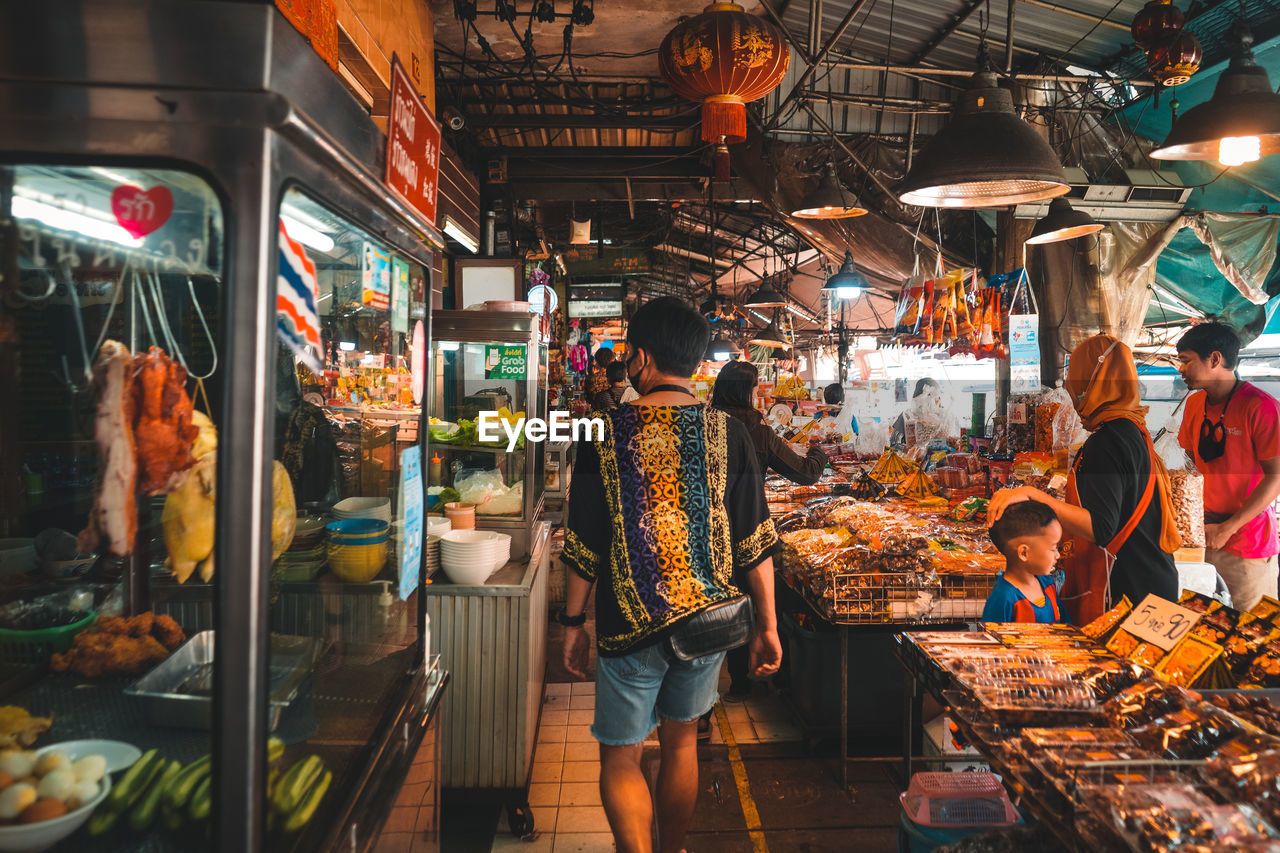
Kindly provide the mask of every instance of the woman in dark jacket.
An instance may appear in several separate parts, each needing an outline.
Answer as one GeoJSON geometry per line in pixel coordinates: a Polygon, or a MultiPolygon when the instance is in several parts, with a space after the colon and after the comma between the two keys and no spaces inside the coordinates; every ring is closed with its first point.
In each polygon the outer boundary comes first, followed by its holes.
{"type": "MultiPolygon", "coordinates": [[[[758,371],[750,362],[735,361],[725,365],[716,379],[711,404],[739,420],[747,426],[763,476],[771,470],[800,485],[811,485],[819,479],[827,464],[828,458],[819,447],[811,447],[806,456],[801,456],[766,423],[763,417],[751,404],[753,393],[758,381],[758,371]]],[[[748,656],[747,648],[743,646],[728,652],[727,659],[731,682],[728,694],[729,698],[742,698],[749,694],[750,688],[747,676],[748,656]]]]}
{"type": "Polygon", "coordinates": [[[758,381],[757,368],[749,362],[735,361],[725,365],[716,379],[711,402],[712,406],[722,410],[744,423],[750,433],[762,475],[767,476],[769,469],[800,485],[810,485],[818,480],[827,464],[827,457],[818,447],[811,447],[806,456],[801,456],[765,422],[763,416],[751,406],[752,396],[758,381]]]}

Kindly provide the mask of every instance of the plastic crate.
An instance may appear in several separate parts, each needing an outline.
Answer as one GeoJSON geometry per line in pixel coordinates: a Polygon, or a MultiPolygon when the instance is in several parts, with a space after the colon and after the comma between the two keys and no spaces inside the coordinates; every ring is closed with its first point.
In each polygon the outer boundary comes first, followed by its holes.
{"type": "Polygon", "coordinates": [[[925,772],[914,774],[907,791],[899,796],[906,816],[915,824],[935,828],[980,827],[995,828],[1013,826],[1019,822],[1019,816],[998,778],[988,771],[958,772],[925,772]]]}

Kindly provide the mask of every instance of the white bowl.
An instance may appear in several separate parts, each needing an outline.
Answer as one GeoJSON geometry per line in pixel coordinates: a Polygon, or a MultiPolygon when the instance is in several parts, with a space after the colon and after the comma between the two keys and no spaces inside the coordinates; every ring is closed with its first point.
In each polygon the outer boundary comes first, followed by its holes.
{"type": "Polygon", "coordinates": [[[351,497],[338,502],[332,507],[332,514],[335,519],[350,518],[374,518],[390,522],[391,514],[390,498],[377,497],[351,497]]]}
{"type": "Polygon", "coordinates": [[[0,575],[6,575],[30,572],[36,568],[36,554],[33,538],[9,538],[0,540],[0,575]]]}
{"type": "Polygon", "coordinates": [[[111,787],[111,779],[108,773],[101,779],[99,794],[92,800],[63,816],[42,822],[7,826],[0,826],[0,852],[5,853],[36,853],[49,849],[81,827],[90,817],[99,804],[107,797],[111,787]]]}
{"type": "Polygon", "coordinates": [[[440,536],[442,545],[486,543],[500,541],[501,537],[505,535],[493,531],[473,529],[469,530],[452,530],[440,536]]]}
{"type": "Polygon", "coordinates": [[[456,584],[471,585],[479,585],[484,583],[493,572],[492,561],[464,559],[452,559],[446,556],[442,556],[441,567],[450,581],[456,584]]]}
{"type": "Polygon", "coordinates": [[[100,755],[107,761],[107,773],[116,773],[131,766],[142,756],[142,751],[134,745],[121,741],[98,739],[85,739],[52,744],[36,750],[35,754],[38,758],[51,751],[60,752],[73,761],[88,755],[100,755]]]}

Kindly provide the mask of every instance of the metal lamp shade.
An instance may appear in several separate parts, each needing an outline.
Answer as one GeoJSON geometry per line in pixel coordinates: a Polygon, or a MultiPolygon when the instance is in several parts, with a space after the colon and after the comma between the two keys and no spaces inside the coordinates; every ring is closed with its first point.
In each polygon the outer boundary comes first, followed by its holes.
{"type": "Polygon", "coordinates": [[[782,307],[787,304],[787,299],[775,290],[766,282],[752,294],[743,304],[749,308],[782,307]]]}
{"type": "Polygon", "coordinates": [[[711,342],[708,347],[705,354],[705,360],[712,361],[730,361],[738,351],[736,346],[730,341],[719,335],[717,335],[711,342]]]}
{"type": "Polygon", "coordinates": [[[929,140],[916,157],[913,167],[896,191],[901,203],[927,207],[976,208],[1002,206],[1046,200],[1070,191],[1061,163],[1046,140],[1015,114],[1011,92],[998,87],[994,73],[980,71],[971,78],[969,89],[961,95],[947,125],[929,140]]]}
{"type": "Polygon", "coordinates": [[[843,186],[838,177],[834,163],[828,162],[824,170],[823,177],[815,188],[804,196],[797,209],[792,211],[791,216],[799,218],[824,219],[850,218],[868,213],[866,208],[860,206],[856,197],[843,186]]]}
{"type": "Polygon", "coordinates": [[[790,343],[788,343],[778,327],[776,322],[771,322],[764,330],[750,340],[749,343],[753,345],[763,346],[773,348],[790,348],[790,343]]]}
{"type": "Polygon", "coordinates": [[[1025,242],[1029,244],[1043,244],[1076,238],[1101,231],[1106,226],[1095,221],[1087,212],[1075,210],[1065,198],[1058,197],[1051,201],[1047,215],[1037,222],[1030,237],[1025,242]]]}
{"type": "Polygon", "coordinates": [[[1251,49],[1252,36],[1246,32],[1240,34],[1240,43],[1227,69],[1221,74],[1212,97],[1209,101],[1194,107],[1176,119],[1167,138],[1149,155],[1158,159],[1211,161],[1220,159],[1223,138],[1256,138],[1258,142],[1257,156],[1245,157],[1244,162],[1280,152],[1280,95],[1273,93],[1266,70],[1255,62],[1251,49]]]}
{"type": "Polygon", "coordinates": [[[846,249],[846,254],[840,270],[828,278],[822,289],[824,293],[840,299],[855,299],[870,286],[865,276],[858,271],[851,252],[846,249]]]}

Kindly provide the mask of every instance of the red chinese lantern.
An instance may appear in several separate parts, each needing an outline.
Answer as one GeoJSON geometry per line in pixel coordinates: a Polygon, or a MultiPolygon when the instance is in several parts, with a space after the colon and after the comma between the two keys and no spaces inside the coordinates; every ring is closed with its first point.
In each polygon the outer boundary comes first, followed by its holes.
{"type": "Polygon", "coordinates": [[[1180,85],[1188,81],[1199,69],[1202,58],[1202,48],[1195,36],[1189,32],[1182,30],[1160,42],[1148,52],[1148,69],[1156,81],[1162,85],[1170,87],[1180,85]]]}
{"type": "Polygon", "coordinates": [[[702,140],[715,144],[716,180],[727,180],[729,176],[729,153],[726,144],[744,142],[746,138],[746,103],[761,98],[778,86],[788,70],[790,55],[783,33],[770,22],[746,13],[742,7],[733,2],[713,2],[699,15],[679,24],[665,37],[659,52],[659,68],[675,93],[691,100],[701,100],[702,140]]]}
{"type": "Polygon", "coordinates": [[[1172,4],[1172,0],[1151,0],[1136,14],[1131,26],[1131,33],[1137,48],[1148,52],[1152,47],[1181,30],[1185,21],[1179,9],[1172,4]]]}

